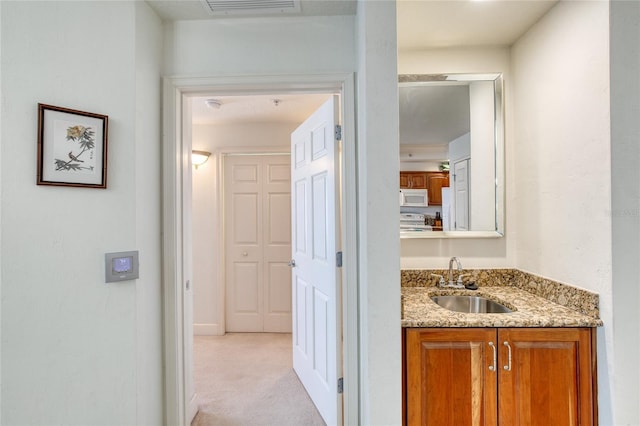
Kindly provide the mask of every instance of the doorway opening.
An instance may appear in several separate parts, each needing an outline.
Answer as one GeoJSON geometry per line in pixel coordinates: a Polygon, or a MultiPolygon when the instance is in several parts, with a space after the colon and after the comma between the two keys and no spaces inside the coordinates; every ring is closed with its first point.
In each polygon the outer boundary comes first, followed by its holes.
{"type": "MultiPolygon", "coordinates": [[[[192,145],[199,151],[213,151],[219,160],[217,193],[222,202],[217,211],[200,212],[197,206],[202,194],[194,184],[193,199],[192,232],[194,258],[198,258],[197,248],[202,246],[203,233],[198,232],[199,219],[212,219],[222,223],[222,246],[216,263],[223,276],[218,293],[224,294],[224,311],[218,317],[225,332],[274,332],[289,333],[293,332],[291,366],[327,423],[334,424],[341,409],[341,398],[335,387],[342,372],[338,293],[341,283],[336,265],[331,261],[340,249],[340,202],[337,191],[341,170],[334,166],[338,159],[340,140],[334,135],[339,113],[337,95],[280,95],[265,111],[266,96],[216,97],[217,110],[227,104],[236,106],[237,114],[227,113],[223,118],[197,115],[195,104],[214,102],[210,99],[192,98],[192,122],[192,145]],[[263,147],[271,144],[276,147],[270,150],[263,147]],[[280,150],[277,145],[291,145],[280,150]],[[225,146],[229,140],[236,146],[225,146]],[[247,110],[252,113],[242,117],[247,110]]],[[[200,313],[199,287],[211,283],[211,279],[197,280],[200,264],[193,262],[194,319],[197,324],[200,313]]],[[[224,408],[208,404],[201,407],[213,414],[224,408]]],[[[204,178],[199,168],[193,175],[193,181],[204,178]]],[[[199,257],[213,261],[213,252],[199,257]]],[[[240,410],[238,421],[245,414],[240,410]]]]}
{"type": "MultiPolygon", "coordinates": [[[[176,419],[178,423],[189,423],[197,410],[192,378],[192,296],[191,281],[196,282],[191,263],[191,249],[193,242],[190,230],[191,214],[189,202],[191,198],[191,171],[188,159],[195,137],[188,118],[193,111],[188,98],[214,93],[225,95],[244,96],[260,94],[339,93],[342,100],[340,104],[345,138],[352,144],[344,146],[340,159],[340,165],[344,177],[339,189],[345,204],[341,215],[343,226],[343,258],[352,260],[341,269],[344,285],[341,289],[342,306],[337,313],[342,321],[341,333],[343,345],[344,395],[344,410],[339,420],[357,423],[358,410],[357,297],[357,264],[355,214],[355,166],[353,75],[301,76],[205,79],[165,79],[165,151],[164,166],[165,176],[164,221],[165,239],[165,336],[167,420],[176,419]]],[[[213,335],[214,327],[208,331],[213,335]]]]}
{"type": "MultiPolygon", "coordinates": [[[[265,103],[265,96],[220,97],[216,98],[217,110],[225,104],[240,105],[238,111],[253,111],[244,120],[230,113],[208,125],[193,126],[191,136],[197,150],[219,151],[217,197],[222,200],[217,213],[195,215],[198,194],[193,193],[192,238],[195,256],[202,234],[197,231],[197,216],[214,217],[222,224],[222,249],[216,262],[224,277],[217,294],[224,293],[224,310],[219,317],[223,330],[234,332],[295,332],[292,339],[292,367],[326,422],[335,423],[342,404],[336,388],[342,369],[341,352],[338,329],[339,325],[337,265],[330,261],[340,248],[340,203],[336,195],[341,170],[334,166],[339,153],[338,146],[342,142],[335,137],[338,97],[328,96],[279,95],[264,115],[271,128],[266,132],[259,112],[265,103]],[[257,152],[266,144],[281,145],[289,143],[292,149],[257,152]],[[215,142],[220,140],[224,143],[229,140],[239,145],[216,147],[215,142]],[[287,154],[293,150],[293,162],[287,154]]],[[[210,280],[197,281],[199,265],[193,262],[194,317],[198,317],[198,288],[210,280]]],[[[192,98],[192,122],[206,122],[197,115],[195,105],[202,99],[192,98]]],[[[216,407],[207,405],[208,411],[217,412],[216,407]]]]}

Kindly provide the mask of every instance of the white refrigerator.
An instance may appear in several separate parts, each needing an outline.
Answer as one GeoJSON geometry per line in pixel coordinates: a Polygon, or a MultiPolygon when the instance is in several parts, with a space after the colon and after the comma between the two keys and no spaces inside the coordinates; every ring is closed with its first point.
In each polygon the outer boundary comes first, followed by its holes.
{"type": "Polygon", "coordinates": [[[450,187],[444,187],[441,189],[442,193],[442,211],[443,231],[451,231],[451,219],[450,196],[450,187]]]}

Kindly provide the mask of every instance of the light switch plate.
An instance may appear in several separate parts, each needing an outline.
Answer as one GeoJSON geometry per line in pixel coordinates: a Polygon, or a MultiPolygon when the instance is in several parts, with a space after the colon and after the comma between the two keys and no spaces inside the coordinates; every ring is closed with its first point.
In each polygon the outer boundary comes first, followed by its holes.
{"type": "Polygon", "coordinates": [[[138,251],[129,251],[125,252],[105,253],[105,283],[133,280],[139,278],[139,268],[138,251]]]}

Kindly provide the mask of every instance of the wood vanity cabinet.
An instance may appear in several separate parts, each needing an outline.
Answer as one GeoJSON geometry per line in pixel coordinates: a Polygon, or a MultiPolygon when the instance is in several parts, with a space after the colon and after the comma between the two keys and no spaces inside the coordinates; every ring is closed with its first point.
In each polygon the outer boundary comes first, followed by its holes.
{"type": "Polygon", "coordinates": [[[404,338],[403,425],[426,425],[493,425],[508,426],[521,425],[560,426],[567,425],[586,426],[597,425],[597,413],[595,371],[595,331],[589,328],[406,328],[404,338]]]}

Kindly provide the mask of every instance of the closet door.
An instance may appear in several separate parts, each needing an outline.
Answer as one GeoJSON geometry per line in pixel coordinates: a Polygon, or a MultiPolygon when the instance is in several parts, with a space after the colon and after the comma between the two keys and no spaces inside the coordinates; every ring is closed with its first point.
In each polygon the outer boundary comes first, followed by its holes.
{"type": "Polygon", "coordinates": [[[290,271],[287,265],[290,253],[290,185],[289,156],[238,155],[225,158],[224,186],[225,224],[226,332],[291,332],[291,282],[290,271]]]}
{"type": "Polygon", "coordinates": [[[263,195],[264,262],[263,266],[264,278],[264,332],[291,332],[292,328],[291,307],[291,271],[288,265],[291,255],[291,211],[290,156],[263,157],[264,184],[263,195]]]}
{"type": "Polygon", "coordinates": [[[454,223],[452,227],[453,230],[469,230],[469,212],[470,208],[469,203],[469,160],[463,160],[454,164],[453,198],[452,208],[453,212],[454,223]]]}

